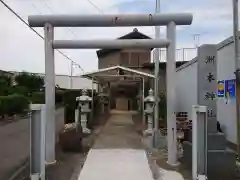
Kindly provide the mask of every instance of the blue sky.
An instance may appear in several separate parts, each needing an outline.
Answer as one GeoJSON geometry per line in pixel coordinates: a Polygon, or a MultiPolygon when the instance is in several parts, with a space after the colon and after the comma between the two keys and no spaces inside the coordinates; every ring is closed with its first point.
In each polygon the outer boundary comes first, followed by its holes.
{"type": "MultiPolygon", "coordinates": [[[[230,0],[202,0],[198,1],[194,0],[161,0],[161,12],[166,13],[175,13],[188,12],[193,14],[193,24],[190,26],[179,27],[177,31],[177,48],[183,48],[194,47],[196,43],[193,37],[194,34],[200,34],[199,44],[220,42],[232,34],[232,5],[230,0]]],[[[2,69],[9,70],[40,72],[44,72],[44,54],[43,41],[35,34],[12,15],[4,6],[0,4],[0,21],[2,25],[0,28],[0,52],[1,56],[0,63],[2,69]]],[[[86,0],[70,0],[66,1],[60,0],[5,0],[8,4],[26,20],[28,15],[35,14],[99,14],[100,12],[86,0]]],[[[55,31],[55,39],[113,39],[130,32],[135,27],[126,27],[124,28],[57,28],[55,31]]],[[[153,13],[155,10],[155,0],[90,0],[96,5],[106,14],[131,13],[153,13]]],[[[97,63],[96,50],[63,50],[67,55],[84,68],[85,72],[93,70],[97,68],[97,63]]],[[[65,58],[56,52],[56,56],[55,61],[57,74],[70,74],[70,62],[65,58]]],[[[137,27],[140,31],[150,36],[154,37],[154,27],[137,27]]],[[[83,72],[77,67],[73,70],[75,75],[83,72]]],[[[165,36],[165,29],[163,26],[160,33],[163,39],[165,36]]],[[[189,57],[194,56],[196,52],[189,52],[189,57]]],[[[43,33],[42,28],[37,28],[38,32],[43,33]]]]}

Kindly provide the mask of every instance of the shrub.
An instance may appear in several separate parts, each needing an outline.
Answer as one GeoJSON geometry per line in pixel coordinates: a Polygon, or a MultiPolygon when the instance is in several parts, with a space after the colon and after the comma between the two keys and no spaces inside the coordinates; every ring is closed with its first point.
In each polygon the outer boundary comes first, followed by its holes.
{"type": "MultiPolygon", "coordinates": [[[[66,90],[63,95],[63,100],[64,104],[73,105],[76,103],[76,97],[81,96],[82,92],[81,88],[80,90],[66,90]]],[[[92,91],[90,90],[88,90],[88,96],[92,97],[90,96],[92,96],[92,91]]],[[[96,94],[95,90],[93,96],[97,95],[96,94]]]]}
{"type": "Polygon", "coordinates": [[[10,76],[4,75],[0,75],[0,85],[3,86],[8,86],[8,87],[12,86],[12,80],[10,76]]]}
{"type": "Polygon", "coordinates": [[[15,77],[15,82],[16,80],[17,85],[22,86],[29,87],[27,88],[31,91],[39,91],[44,85],[44,78],[40,76],[33,74],[25,72],[23,72],[21,73],[15,77]]]}
{"type": "Polygon", "coordinates": [[[64,92],[63,97],[63,101],[64,105],[73,106],[75,107],[76,101],[76,97],[80,96],[81,95],[81,91],[79,90],[68,90],[64,92]]]}
{"type": "Polygon", "coordinates": [[[64,109],[64,113],[65,117],[64,116],[65,122],[65,124],[71,123],[75,122],[75,107],[71,106],[65,105],[64,109]]]}
{"type": "Polygon", "coordinates": [[[63,99],[64,91],[60,90],[56,90],[55,99],[56,104],[62,104],[63,103],[63,99]]]}
{"type": "MultiPolygon", "coordinates": [[[[80,96],[82,94],[81,91],[82,90],[66,90],[63,95],[63,102],[65,109],[65,121],[66,123],[70,123],[74,122],[75,116],[75,110],[77,105],[76,101],[76,97],[80,96]]],[[[88,90],[88,96],[92,97],[92,94],[91,90],[88,90]]],[[[97,104],[95,99],[96,92],[94,92],[95,107],[97,107],[97,104]]],[[[93,109],[96,111],[96,108],[93,109]]]]}
{"type": "Polygon", "coordinates": [[[14,85],[13,90],[16,94],[19,94],[27,96],[29,92],[29,89],[27,87],[23,86],[15,86],[14,85]]]}
{"type": "Polygon", "coordinates": [[[14,93],[14,89],[11,87],[5,86],[1,86],[0,84],[0,96],[6,96],[14,93]]]}
{"type": "Polygon", "coordinates": [[[25,96],[17,94],[11,94],[13,95],[4,96],[0,96],[0,114],[2,115],[6,115],[4,114],[10,115],[22,113],[27,109],[28,109],[29,103],[28,99],[25,96]]]}
{"type": "Polygon", "coordinates": [[[10,77],[6,75],[0,75],[0,96],[5,96],[11,94],[12,94],[12,81],[11,77],[10,77]]]}
{"type": "Polygon", "coordinates": [[[33,92],[31,95],[30,100],[32,104],[45,104],[45,93],[43,92],[33,92]]]}
{"type": "MultiPolygon", "coordinates": [[[[33,92],[30,97],[30,99],[31,103],[36,104],[44,104],[45,102],[45,92],[33,92]]],[[[63,91],[56,91],[55,96],[55,103],[58,104],[62,104],[63,100],[63,93],[64,95],[63,91]]]]}
{"type": "Polygon", "coordinates": [[[81,94],[80,90],[68,90],[64,92],[63,97],[63,102],[65,110],[65,123],[70,123],[74,122],[75,116],[75,111],[77,103],[76,102],[76,97],[80,96],[81,94]]]}

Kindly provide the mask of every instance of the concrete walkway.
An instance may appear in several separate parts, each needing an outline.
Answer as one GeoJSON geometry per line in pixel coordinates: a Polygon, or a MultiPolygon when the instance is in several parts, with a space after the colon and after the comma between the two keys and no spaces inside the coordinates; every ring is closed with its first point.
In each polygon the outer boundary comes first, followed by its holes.
{"type": "Polygon", "coordinates": [[[125,149],[141,149],[141,140],[139,136],[136,132],[134,126],[132,119],[132,115],[130,114],[112,114],[108,120],[108,121],[104,128],[101,132],[95,143],[93,147],[93,149],[109,149],[113,148],[118,149],[124,148],[125,149]]]}
{"type": "Polygon", "coordinates": [[[115,114],[111,115],[107,123],[100,134],[93,147],[89,152],[85,163],[77,180],[142,180],[153,180],[152,173],[149,166],[147,157],[145,151],[142,147],[140,138],[135,131],[133,123],[131,114],[122,113],[120,114],[115,114]]]}

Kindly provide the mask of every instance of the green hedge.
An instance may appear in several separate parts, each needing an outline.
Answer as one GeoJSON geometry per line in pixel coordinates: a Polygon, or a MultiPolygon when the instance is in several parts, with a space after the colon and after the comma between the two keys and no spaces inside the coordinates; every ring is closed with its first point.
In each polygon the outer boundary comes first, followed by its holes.
{"type": "MultiPolygon", "coordinates": [[[[32,104],[44,104],[45,102],[45,93],[43,92],[33,92],[30,97],[31,98],[29,98],[32,104]]],[[[64,92],[62,91],[56,91],[55,98],[55,103],[58,104],[62,104],[63,102],[63,98],[64,92]]]]}
{"type": "Polygon", "coordinates": [[[30,97],[31,98],[29,98],[31,103],[34,104],[44,104],[45,102],[45,93],[43,92],[33,92],[30,97]]]}
{"type": "Polygon", "coordinates": [[[69,106],[74,106],[75,108],[76,102],[76,97],[80,96],[81,95],[81,91],[79,90],[69,90],[65,91],[65,92],[63,96],[63,103],[66,107],[66,105],[69,106]]]}
{"type": "Polygon", "coordinates": [[[14,86],[12,89],[13,92],[17,94],[22,94],[20,95],[28,96],[29,93],[29,89],[27,87],[23,86],[19,86],[17,85],[18,86],[14,86]]]}
{"type": "Polygon", "coordinates": [[[56,104],[62,104],[63,102],[64,91],[62,90],[56,90],[55,99],[56,104]]]}
{"type": "Polygon", "coordinates": [[[81,91],[79,90],[66,90],[64,93],[63,98],[63,102],[65,110],[65,124],[74,122],[75,116],[75,111],[77,103],[76,102],[76,97],[80,96],[81,95],[81,91]]]}
{"type": "Polygon", "coordinates": [[[25,96],[17,94],[11,94],[13,95],[4,96],[0,96],[0,115],[10,115],[23,113],[24,111],[28,109],[29,105],[29,100],[25,96]]]}
{"type": "MultiPolygon", "coordinates": [[[[82,93],[80,92],[83,90],[66,90],[63,95],[63,102],[65,109],[65,123],[70,123],[74,122],[75,116],[75,110],[77,105],[76,101],[76,97],[77,97],[81,96],[82,93]]],[[[88,90],[88,96],[92,97],[92,91],[90,90],[88,90]]],[[[95,90],[94,93],[94,100],[95,100],[96,94],[95,90]]],[[[95,104],[95,108],[97,104],[95,101],[95,104]]],[[[93,109],[96,110],[96,108],[93,109]]]]}

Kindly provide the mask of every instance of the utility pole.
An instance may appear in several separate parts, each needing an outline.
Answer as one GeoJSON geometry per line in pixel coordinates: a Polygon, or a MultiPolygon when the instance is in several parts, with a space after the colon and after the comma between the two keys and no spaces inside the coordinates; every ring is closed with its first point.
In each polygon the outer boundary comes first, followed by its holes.
{"type": "MultiPolygon", "coordinates": [[[[154,71],[155,69],[154,90],[154,94],[156,103],[154,111],[154,137],[153,142],[155,142],[156,137],[155,137],[159,127],[159,96],[158,98],[159,92],[159,70],[160,52],[160,48],[156,48],[154,51],[154,56],[155,66],[154,71]]],[[[160,26],[155,26],[155,39],[160,39],[160,26]]],[[[156,0],[156,9],[155,14],[160,13],[160,0],[156,0]]]]}
{"type": "Polygon", "coordinates": [[[240,105],[239,107],[240,97],[239,91],[240,85],[240,62],[239,47],[238,25],[238,0],[233,0],[233,31],[234,47],[235,63],[235,67],[236,73],[235,71],[236,81],[236,91],[237,89],[236,98],[236,118],[237,136],[237,147],[238,161],[240,157],[240,118],[240,105]]]}
{"type": "Polygon", "coordinates": [[[74,67],[73,61],[71,61],[71,65],[70,74],[70,89],[72,89],[72,85],[73,83],[72,84],[73,78],[72,80],[73,72],[73,65],[74,67]]]}
{"type": "Polygon", "coordinates": [[[199,47],[200,39],[200,35],[202,34],[194,34],[193,36],[195,44],[195,47],[198,48],[199,47]]]}

